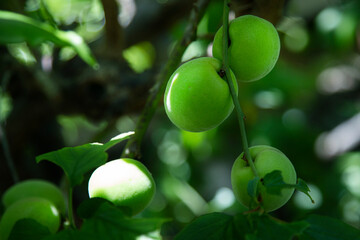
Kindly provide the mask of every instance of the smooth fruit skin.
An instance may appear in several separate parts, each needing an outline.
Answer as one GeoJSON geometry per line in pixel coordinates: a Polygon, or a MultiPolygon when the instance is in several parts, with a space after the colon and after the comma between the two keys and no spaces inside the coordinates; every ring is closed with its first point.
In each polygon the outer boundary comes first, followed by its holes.
{"type": "MultiPolygon", "coordinates": [[[[229,56],[229,64],[235,75],[238,81],[247,82],[258,80],[268,74],[274,67],[278,59],[280,51],[280,40],[277,32],[274,26],[266,20],[252,15],[245,15],[232,20],[229,25],[229,36],[230,44],[228,52],[229,56]]],[[[221,27],[217,32],[214,38],[213,47],[213,56],[221,60],[222,58],[222,44],[223,28],[221,27]]]]}
{"type": "Polygon", "coordinates": [[[145,166],[141,162],[127,158],[123,158],[121,159],[113,160],[97,168],[92,174],[89,180],[88,186],[89,198],[98,197],[106,199],[118,206],[127,207],[129,211],[128,214],[132,216],[135,215],[145,209],[152,200],[155,193],[155,183],[151,174],[145,166]]]}
{"type": "Polygon", "coordinates": [[[60,212],[64,214],[66,209],[64,196],[58,187],[50,182],[39,179],[29,179],[31,180],[26,180],[14,185],[7,190],[6,191],[3,196],[2,199],[4,206],[7,208],[14,203],[20,200],[31,197],[36,197],[48,199],[50,201],[57,207],[60,212]]]}
{"type": "Polygon", "coordinates": [[[51,233],[55,233],[59,229],[60,223],[60,215],[57,209],[53,203],[46,199],[40,198],[32,197],[17,201],[7,208],[2,217],[0,223],[0,240],[7,240],[12,229],[16,222],[21,219],[28,218],[32,219],[36,221],[42,225],[48,228],[51,233]]]}
{"type": "MultiPolygon", "coordinates": [[[[296,184],[296,179],[297,179],[295,170],[291,162],[282,152],[275,148],[268,146],[260,146],[249,147],[250,154],[254,162],[255,167],[261,179],[267,174],[275,170],[280,170],[282,174],[285,183],[292,184],[296,184]]],[[[254,178],[254,175],[250,167],[243,158],[244,152],[236,160],[232,168],[231,177],[231,181],[234,193],[236,197],[244,206],[249,207],[251,199],[247,191],[248,182],[254,178]]],[[[261,197],[261,205],[266,212],[274,211],[284,205],[291,197],[294,191],[293,188],[282,189],[281,195],[275,195],[267,193],[265,187],[259,182],[259,193],[261,197]]]]}
{"type": "MultiPolygon", "coordinates": [[[[168,82],[164,97],[164,104],[166,112],[170,120],[180,129],[192,132],[199,132],[209,130],[218,126],[229,116],[233,109],[233,104],[228,84],[219,74],[222,65],[220,61],[214,58],[206,57],[202,57],[190,61],[183,64],[173,73],[168,82]]],[[[234,75],[232,75],[233,83],[237,94],[238,88],[234,75]]]]}

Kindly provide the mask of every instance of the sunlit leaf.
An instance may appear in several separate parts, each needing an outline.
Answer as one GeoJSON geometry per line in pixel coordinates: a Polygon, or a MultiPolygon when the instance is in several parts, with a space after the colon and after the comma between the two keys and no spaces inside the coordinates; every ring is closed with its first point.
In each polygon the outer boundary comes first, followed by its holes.
{"type": "Polygon", "coordinates": [[[59,150],[43,154],[36,157],[36,162],[38,163],[43,160],[47,160],[56,164],[61,167],[67,176],[72,187],[80,184],[83,180],[84,174],[93,169],[101,165],[105,164],[108,156],[106,152],[108,149],[124,140],[128,139],[134,132],[129,132],[127,133],[121,134],[115,137],[108,142],[104,144],[100,143],[90,143],[79,146],[73,147],[66,147],[59,150]]]}
{"type": "Polygon", "coordinates": [[[97,65],[96,61],[87,45],[79,35],[71,31],[64,31],[58,30],[49,24],[41,22],[23,15],[7,11],[0,11],[0,44],[18,43],[27,42],[32,45],[38,45],[47,41],[52,42],[59,46],[71,46],[85,62],[94,67],[98,66],[97,65]]]}

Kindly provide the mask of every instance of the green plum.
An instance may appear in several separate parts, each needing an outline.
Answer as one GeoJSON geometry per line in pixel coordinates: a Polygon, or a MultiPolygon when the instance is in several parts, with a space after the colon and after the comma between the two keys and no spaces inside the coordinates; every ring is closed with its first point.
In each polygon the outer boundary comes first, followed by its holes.
{"type": "MultiPolygon", "coordinates": [[[[266,20],[252,15],[245,15],[232,20],[229,25],[229,39],[230,44],[228,50],[230,68],[233,70],[238,81],[243,82],[248,82],[258,80],[265,76],[272,70],[278,59],[280,51],[280,42],[278,34],[274,26],[266,20]]],[[[221,27],[216,34],[214,38],[212,53],[215,58],[222,59],[222,46],[223,28],[221,27]]]]}
{"type": "Polygon", "coordinates": [[[14,185],[7,190],[4,194],[2,198],[4,206],[7,208],[11,205],[20,200],[31,197],[36,197],[43,198],[47,199],[53,203],[62,214],[64,214],[66,210],[64,197],[62,193],[58,187],[50,182],[44,180],[38,179],[29,179],[31,180],[26,180],[14,185]]]}
{"type": "Polygon", "coordinates": [[[129,211],[126,213],[132,216],[137,214],[146,208],[153,198],[155,191],[155,183],[151,174],[145,166],[139,161],[127,158],[123,158],[121,159],[113,160],[97,168],[92,174],[88,183],[88,190],[90,198],[97,197],[103,198],[111,202],[120,207],[126,207],[123,209],[129,211]]]}
{"type": "MultiPolygon", "coordinates": [[[[224,75],[222,69],[222,64],[218,59],[207,57],[201,57],[190,61],[183,64],[173,73],[168,82],[164,97],[164,104],[166,112],[170,120],[180,129],[192,132],[199,132],[209,130],[216,127],[224,121],[230,114],[234,107],[229,87],[226,80],[224,80],[224,75]]],[[[237,94],[238,89],[236,80],[232,72],[233,83],[237,94]]]]}
{"type": "MultiPolygon", "coordinates": [[[[295,170],[291,162],[282,152],[275,148],[268,146],[263,146],[261,145],[248,148],[261,181],[265,175],[275,170],[279,170],[283,177],[284,182],[290,184],[296,184],[297,179],[295,170]]],[[[244,153],[242,153],[236,160],[233,165],[231,175],[231,181],[233,190],[236,197],[245,207],[250,207],[251,199],[247,191],[248,182],[254,178],[254,175],[247,161],[243,160],[244,153]]],[[[280,195],[276,195],[267,193],[265,188],[260,181],[259,186],[259,193],[257,201],[263,208],[267,212],[271,212],[283,206],[291,197],[294,191],[294,188],[288,188],[282,189],[280,195]]]]}
{"type": "Polygon", "coordinates": [[[48,228],[51,233],[55,233],[59,229],[60,223],[60,215],[57,209],[53,203],[47,199],[34,197],[30,197],[19,200],[15,202],[5,210],[4,214],[1,219],[0,224],[0,240],[7,240],[12,229],[16,222],[21,219],[28,218],[32,219],[36,221],[42,225],[48,228]]]}

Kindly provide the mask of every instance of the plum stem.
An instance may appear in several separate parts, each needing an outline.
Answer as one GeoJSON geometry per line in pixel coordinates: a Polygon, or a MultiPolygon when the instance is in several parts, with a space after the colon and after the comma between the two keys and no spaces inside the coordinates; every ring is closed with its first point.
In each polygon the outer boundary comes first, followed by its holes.
{"type": "Polygon", "coordinates": [[[239,124],[243,150],[246,158],[251,168],[254,175],[258,177],[259,176],[252,159],[250,153],[246,133],[245,124],[244,119],[245,121],[245,116],[243,112],[238,99],[236,93],[232,80],[229,64],[228,54],[229,38],[228,33],[229,29],[229,25],[228,21],[229,17],[229,0],[224,0],[223,17],[223,30],[222,49],[223,67],[230,90],[233,101],[237,114],[239,124]]]}
{"type": "Polygon", "coordinates": [[[74,220],[73,211],[73,189],[70,185],[68,193],[68,216],[70,224],[71,227],[75,229],[76,228],[74,220]]]}

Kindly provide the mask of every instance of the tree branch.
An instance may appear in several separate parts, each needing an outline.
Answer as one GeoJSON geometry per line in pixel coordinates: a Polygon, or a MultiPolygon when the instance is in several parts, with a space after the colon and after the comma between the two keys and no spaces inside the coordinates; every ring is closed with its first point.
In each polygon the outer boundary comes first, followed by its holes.
{"type": "Polygon", "coordinates": [[[115,0],[101,0],[103,7],[106,21],[105,26],[105,44],[104,44],[106,55],[112,57],[117,57],[115,58],[121,57],[121,53],[124,47],[124,37],[123,30],[118,20],[119,12],[119,6],[115,0]]]}
{"type": "Polygon", "coordinates": [[[175,69],[177,68],[181,61],[181,58],[186,48],[192,41],[196,39],[196,32],[198,23],[202,17],[207,6],[210,0],[198,0],[191,12],[189,19],[189,23],[187,27],[183,36],[182,40],[177,43],[170,55],[171,57],[161,72],[158,76],[155,84],[151,90],[143,111],[138,121],[137,125],[135,129],[135,133],[131,139],[127,143],[123,152],[122,157],[126,157],[138,159],[141,157],[140,149],[142,140],[146,132],[152,118],[155,113],[159,103],[162,97],[166,87],[167,81],[175,69]]]}

